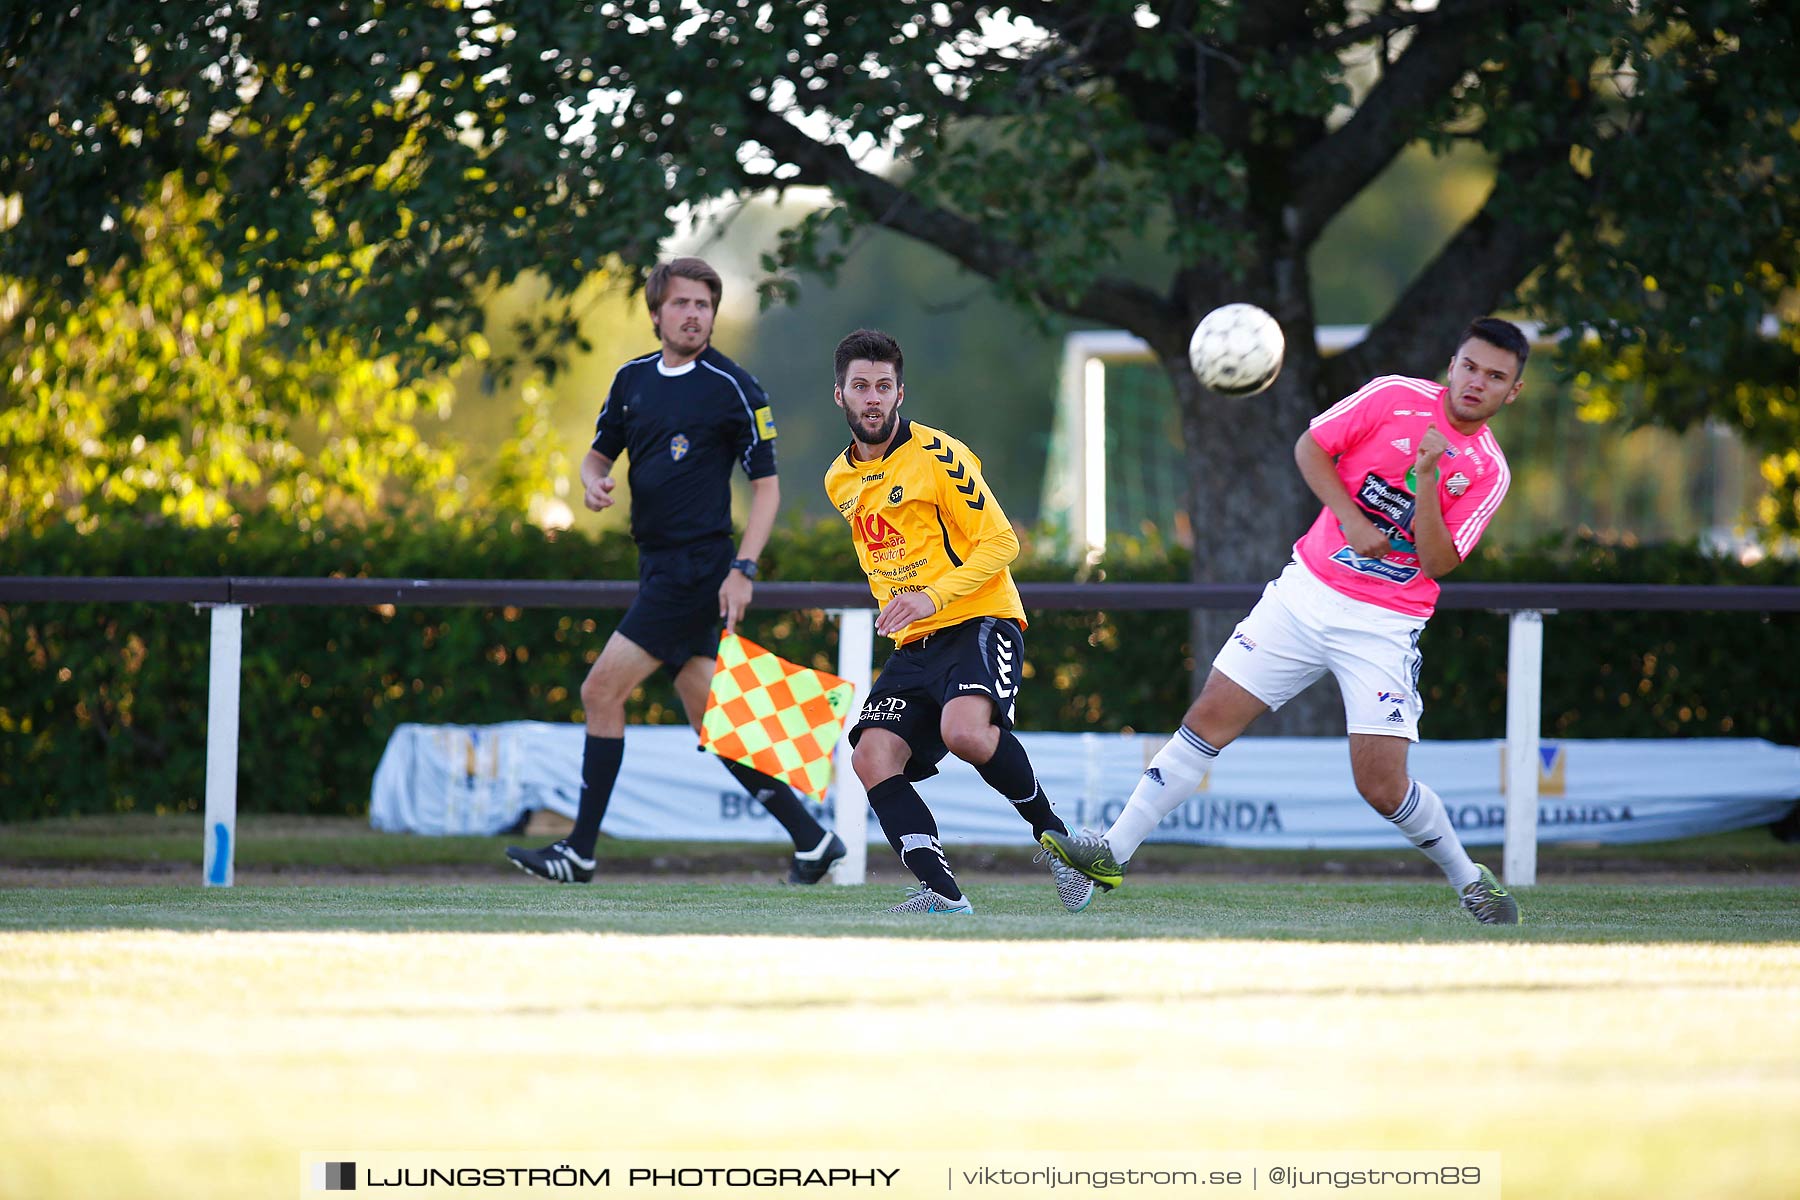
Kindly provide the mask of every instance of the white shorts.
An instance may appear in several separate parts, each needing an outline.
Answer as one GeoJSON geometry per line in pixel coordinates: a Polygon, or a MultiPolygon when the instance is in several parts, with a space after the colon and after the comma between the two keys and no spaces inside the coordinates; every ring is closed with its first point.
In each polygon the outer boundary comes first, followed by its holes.
{"type": "Polygon", "coordinates": [[[1417,689],[1422,660],[1417,643],[1426,620],[1346,597],[1318,580],[1303,564],[1292,560],[1279,577],[1268,584],[1261,598],[1216,656],[1212,665],[1275,711],[1329,670],[1340,684],[1349,732],[1401,736],[1417,742],[1422,703],[1417,689]]]}

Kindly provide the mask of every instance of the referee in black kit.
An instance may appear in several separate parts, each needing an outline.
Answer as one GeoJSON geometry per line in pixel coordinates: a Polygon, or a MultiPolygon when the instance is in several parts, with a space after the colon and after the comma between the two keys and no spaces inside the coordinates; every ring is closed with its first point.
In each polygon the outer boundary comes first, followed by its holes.
{"type": "MultiPolygon", "coordinates": [[[[586,507],[597,512],[614,504],[612,467],[621,453],[628,453],[632,535],[639,548],[640,591],[581,685],[586,731],[578,817],[568,837],[542,849],[507,848],[507,856],[520,870],[549,881],[584,884],[593,878],[595,843],[624,755],[625,701],[659,666],[668,671],[691,724],[700,727],[714,669],[720,621],[731,631],[751,602],[758,557],[767,541],[779,504],[774,422],[766,395],[752,376],[709,345],[723,286],[719,274],[702,259],[687,257],[659,264],[646,281],[645,298],[661,348],[620,368],[597,422],[596,437],[581,467],[586,507]],[[752,502],[742,541],[733,549],[729,474],[740,463],[752,483],[752,502]]],[[[847,850],[839,838],[821,827],[790,787],[746,765],[722,760],[726,769],[785,827],[795,846],[788,882],[814,885],[847,850]]]]}

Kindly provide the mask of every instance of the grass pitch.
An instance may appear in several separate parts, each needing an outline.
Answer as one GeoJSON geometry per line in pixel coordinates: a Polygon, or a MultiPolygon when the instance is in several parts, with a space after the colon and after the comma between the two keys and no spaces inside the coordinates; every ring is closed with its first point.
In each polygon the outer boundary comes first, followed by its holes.
{"type": "Polygon", "coordinates": [[[898,887],[787,889],[758,884],[622,882],[579,888],[521,885],[0,888],[0,1196],[295,1196],[306,1154],[324,1151],[535,1151],[549,1165],[607,1149],[854,1150],[939,1154],[1081,1150],[1097,1166],[1128,1165],[1132,1153],[1320,1153],[1352,1164],[1362,1151],[1498,1152],[1508,1196],[1793,1196],[1800,1169],[1800,893],[1791,887],[1559,883],[1526,891],[1524,927],[1485,930],[1459,913],[1446,886],[1425,882],[1132,882],[1078,917],[1061,913],[1044,881],[970,879],[976,918],[900,919],[879,914],[898,887]]]}

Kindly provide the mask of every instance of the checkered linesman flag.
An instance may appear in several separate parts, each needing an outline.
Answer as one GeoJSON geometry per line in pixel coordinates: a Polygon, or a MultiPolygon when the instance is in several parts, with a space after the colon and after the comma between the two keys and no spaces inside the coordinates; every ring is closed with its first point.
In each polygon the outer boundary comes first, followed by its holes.
{"type": "Polygon", "coordinates": [[[833,752],[847,717],[853,710],[854,686],[848,681],[822,671],[801,667],[731,632],[722,635],[700,734],[700,746],[730,760],[746,764],[822,802],[831,779],[833,752]]]}

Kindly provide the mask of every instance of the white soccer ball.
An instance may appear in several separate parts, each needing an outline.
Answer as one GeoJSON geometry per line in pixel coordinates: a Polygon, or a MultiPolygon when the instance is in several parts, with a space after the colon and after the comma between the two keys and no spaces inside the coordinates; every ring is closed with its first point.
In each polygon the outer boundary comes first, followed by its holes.
{"type": "Polygon", "coordinates": [[[1189,361],[1194,374],[1205,387],[1219,394],[1236,397],[1253,395],[1266,389],[1277,377],[1283,362],[1286,342],[1278,322],[1266,311],[1249,303],[1232,303],[1217,308],[1206,315],[1195,329],[1189,343],[1189,361]]]}

